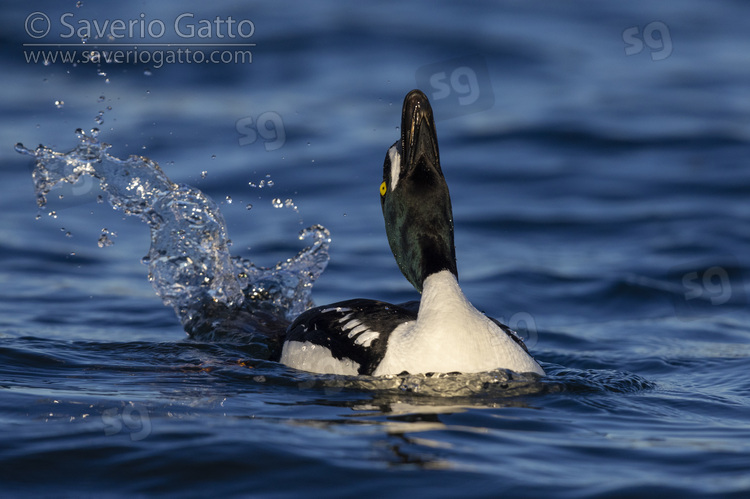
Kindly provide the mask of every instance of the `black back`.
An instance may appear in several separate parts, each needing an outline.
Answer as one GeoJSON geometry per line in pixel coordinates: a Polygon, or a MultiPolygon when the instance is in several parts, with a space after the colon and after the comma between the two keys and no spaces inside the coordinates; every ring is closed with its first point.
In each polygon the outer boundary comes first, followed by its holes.
{"type": "Polygon", "coordinates": [[[416,320],[419,302],[409,302],[402,305],[395,305],[380,301],[364,299],[355,299],[335,303],[310,309],[297,317],[287,330],[285,341],[309,342],[327,348],[333,357],[340,360],[349,359],[359,364],[359,374],[371,375],[383,359],[391,332],[399,325],[408,321],[416,320]],[[379,332],[379,336],[366,346],[356,343],[357,337],[369,331],[379,332]],[[368,328],[350,338],[349,334],[356,326],[346,327],[356,321],[368,328]]]}

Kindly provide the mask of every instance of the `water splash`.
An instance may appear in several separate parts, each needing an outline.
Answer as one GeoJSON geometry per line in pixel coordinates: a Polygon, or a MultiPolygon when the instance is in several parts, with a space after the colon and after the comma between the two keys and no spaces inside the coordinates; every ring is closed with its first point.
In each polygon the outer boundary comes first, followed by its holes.
{"type": "MultiPolygon", "coordinates": [[[[173,308],[188,333],[202,339],[238,339],[249,334],[261,333],[267,335],[280,332],[293,318],[313,305],[310,295],[313,284],[328,264],[329,231],[318,224],[301,231],[300,239],[311,238],[313,242],[296,256],[269,268],[255,266],[251,261],[230,255],[226,224],[217,204],[197,188],[171,182],[157,163],[145,157],[133,155],[124,161],[108,154],[109,145],[98,140],[97,130],[88,135],[78,129],[79,144],[72,151],[58,152],[41,145],[32,151],[18,143],[16,152],[34,157],[37,162],[32,175],[39,207],[46,206],[48,192],[64,182],[75,184],[82,175],[89,175],[98,179],[113,208],[141,219],[151,228],[151,244],[148,254],[141,260],[149,267],[149,279],[164,304],[173,308]]],[[[104,228],[99,246],[111,245],[112,232],[104,228]]]]}
{"type": "Polygon", "coordinates": [[[110,246],[114,244],[111,238],[116,237],[116,233],[107,229],[108,228],[103,228],[100,236],[96,244],[101,248],[110,246]]]}

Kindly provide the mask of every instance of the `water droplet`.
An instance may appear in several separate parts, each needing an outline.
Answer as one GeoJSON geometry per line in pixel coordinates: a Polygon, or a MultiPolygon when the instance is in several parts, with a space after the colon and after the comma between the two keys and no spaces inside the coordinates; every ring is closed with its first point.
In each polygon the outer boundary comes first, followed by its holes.
{"type": "Polygon", "coordinates": [[[267,185],[268,187],[272,187],[274,184],[273,180],[268,180],[267,185]]]}
{"type": "Polygon", "coordinates": [[[249,184],[248,185],[253,188],[256,188],[257,186],[256,184],[251,181],[247,183],[249,184]]]}
{"type": "Polygon", "coordinates": [[[109,240],[107,236],[103,234],[98,238],[97,243],[98,247],[102,248],[105,247],[111,246],[113,244],[111,240],[109,240]]]}
{"type": "Polygon", "coordinates": [[[48,217],[49,216],[56,219],[57,217],[56,211],[53,210],[48,213],[48,217]]]}
{"type": "Polygon", "coordinates": [[[149,70],[148,69],[144,70],[143,74],[146,76],[151,76],[152,74],[153,73],[149,70]]]}
{"type": "Polygon", "coordinates": [[[35,218],[35,220],[37,220],[41,219],[41,214],[38,213],[35,218]]]}
{"type": "Polygon", "coordinates": [[[78,1],[77,1],[75,5],[76,5],[77,8],[80,8],[83,4],[84,3],[80,0],[78,1]]]}
{"type": "Polygon", "coordinates": [[[247,211],[248,210],[251,210],[253,207],[253,205],[248,203],[246,206],[247,211]]]}
{"type": "Polygon", "coordinates": [[[232,204],[232,200],[231,196],[227,195],[226,197],[226,201],[228,204],[232,204]]]}
{"type": "Polygon", "coordinates": [[[214,154],[212,154],[211,157],[212,160],[215,160],[216,159],[216,155],[214,154]]]}
{"type": "Polygon", "coordinates": [[[62,100],[56,100],[55,102],[55,106],[59,109],[63,107],[64,105],[64,101],[62,100]]]}
{"type": "Polygon", "coordinates": [[[100,95],[98,99],[98,102],[103,102],[105,100],[105,96],[104,95],[100,95]]]}
{"type": "Polygon", "coordinates": [[[201,171],[201,178],[204,179],[208,176],[207,175],[208,172],[204,170],[205,171],[201,171]]]}
{"type": "Polygon", "coordinates": [[[97,138],[100,131],[100,129],[95,127],[90,129],[90,132],[92,136],[92,137],[97,138]]]}
{"type": "Polygon", "coordinates": [[[102,125],[104,121],[103,118],[104,111],[99,111],[99,113],[95,116],[94,120],[98,125],[102,125]]]}
{"type": "Polygon", "coordinates": [[[61,195],[58,195],[58,197],[60,200],[64,199],[64,195],[63,194],[59,194],[61,195]]]}
{"type": "Polygon", "coordinates": [[[115,243],[109,237],[115,238],[117,235],[114,231],[110,231],[106,228],[102,228],[102,233],[98,239],[97,244],[100,248],[107,247],[112,245],[115,243]]]}
{"type": "Polygon", "coordinates": [[[265,185],[265,180],[261,180],[258,185],[258,188],[263,188],[265,185]]]}
{"type": "Polygon", "coordinates": [[[283,203],[280,198],[274,198],[272,201],[272,206],[275,208],[281,208],[284,206],[283,203]]]}

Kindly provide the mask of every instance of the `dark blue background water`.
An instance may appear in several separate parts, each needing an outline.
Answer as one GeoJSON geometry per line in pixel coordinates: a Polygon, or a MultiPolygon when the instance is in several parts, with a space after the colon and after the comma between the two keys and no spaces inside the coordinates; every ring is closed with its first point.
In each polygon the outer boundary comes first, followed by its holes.
{"type": "Polygon", "coordinates": [[[240,7],[231,2],[136,3],[105,7],[88,0],[6,6],[2,21],[2,207],[0,279],[0,495],[140,495],[376,496],[683,497],[750,495],[750,337],[748,299],[750,104],[750,6],[745,2],[408,2],[367,4],[266,2],[240,7]],[[523,330],[532,351],[550,374],[536,394],[523,396],[421,397],[416,394],[339,388],[334,384],[254,358],[252,349],[188,342],[174,316],[153,293],[140,260],[149,247],[147,227],[97,202],[94,183],[61,189],[37,219],[29,159],[13,152],[15,142],[72,149],[75,129],[99,126],[114,155],[140,154],[159,162],[173,181],[191,183],[222,202],[235,252],[266,266],[292,256],[300,247],[297,230],[318,222],[332,231],[331,263],[313,290],[317,304],[359,296],[398,301],[416,297],[396,267],[386,242],[377,194],[385,149],[396,140],[404,93],[418,85],[434,99],[443,168],[453,196],[460,278],[465,292],[479,308],[523,330]],[[59,21],[69,11],[68,21],[161,20],[169,32],[158,40],[127,37],[122,43],[226,43],[229,38],[182,39],[172,31],[175,18],[252,20],[252,64],[29,64],[30,43],[81,43],[59,21]],[[23,24],[34,11],[47,15],[53,28],[38,40],[28,35],[23,24]],[[112,246],[96,246],[103,229],[117,233],[112,246]],[[299,211],[271,206],[274,198],[292,199],[299,211]],[[275,185],[261,189],[247,185],[270,179],[275,185]]]}

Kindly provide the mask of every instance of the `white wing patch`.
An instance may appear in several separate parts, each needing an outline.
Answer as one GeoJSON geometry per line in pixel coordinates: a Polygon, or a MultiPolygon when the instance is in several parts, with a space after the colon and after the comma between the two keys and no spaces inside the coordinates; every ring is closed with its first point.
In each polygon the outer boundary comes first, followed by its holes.
{"type": "Polygon", "coordinates": [[[347,358],[339,360],[332,356],[330,350],[322,346],[314,344],[310,342],[288,341],[283,346],[280,362],[283,364],[293,368],[315,373],[345,375],[358,375],[360,364],[347,358]]]}
{"type": "Polygon", "coordinates": [[[380,332],[374,331],[357,319],[352,319],[352,314],[347,314],[347,315],[338,320],[339,323],[344,323],[342,326],[343,331],[348,331],[347,336],[348,338],[353,339],[355,344],[360,345],[366,348],[370,347],[372,342],[380,336],[380,332]]]}
{"type": "Polygon", "coordinates": [[[348,333],[348,337],[351,338],[361,333],[369,330],[370,329],[366,326],[362,324],[358,325],[348,333]]]}
{"type": "Polygon", "coordinates": [[[369,348],[371,344],[375,339],[379,338],[380,334],[379,332],[372,331],[368,331],[362,334],[361,334],[355,339],[355,343],[361,345],[366,348],[369,348]]]}
{"type": "Polygon", "coordinates": [[[401,156],[397,149],[397,145],[393,145],[388,151],[388,153],[391,163],[391,174],[390,191],[395,190],[400,175],[401,165],[401,156]]]}
{"type": "Polygon", "coordinates": [[[325,314],[333,312],[350,312],[351,310],[350,308],[342,307],[336,306],[338,307],[331,307],[320,310],[320,314],[325,314]]]}

